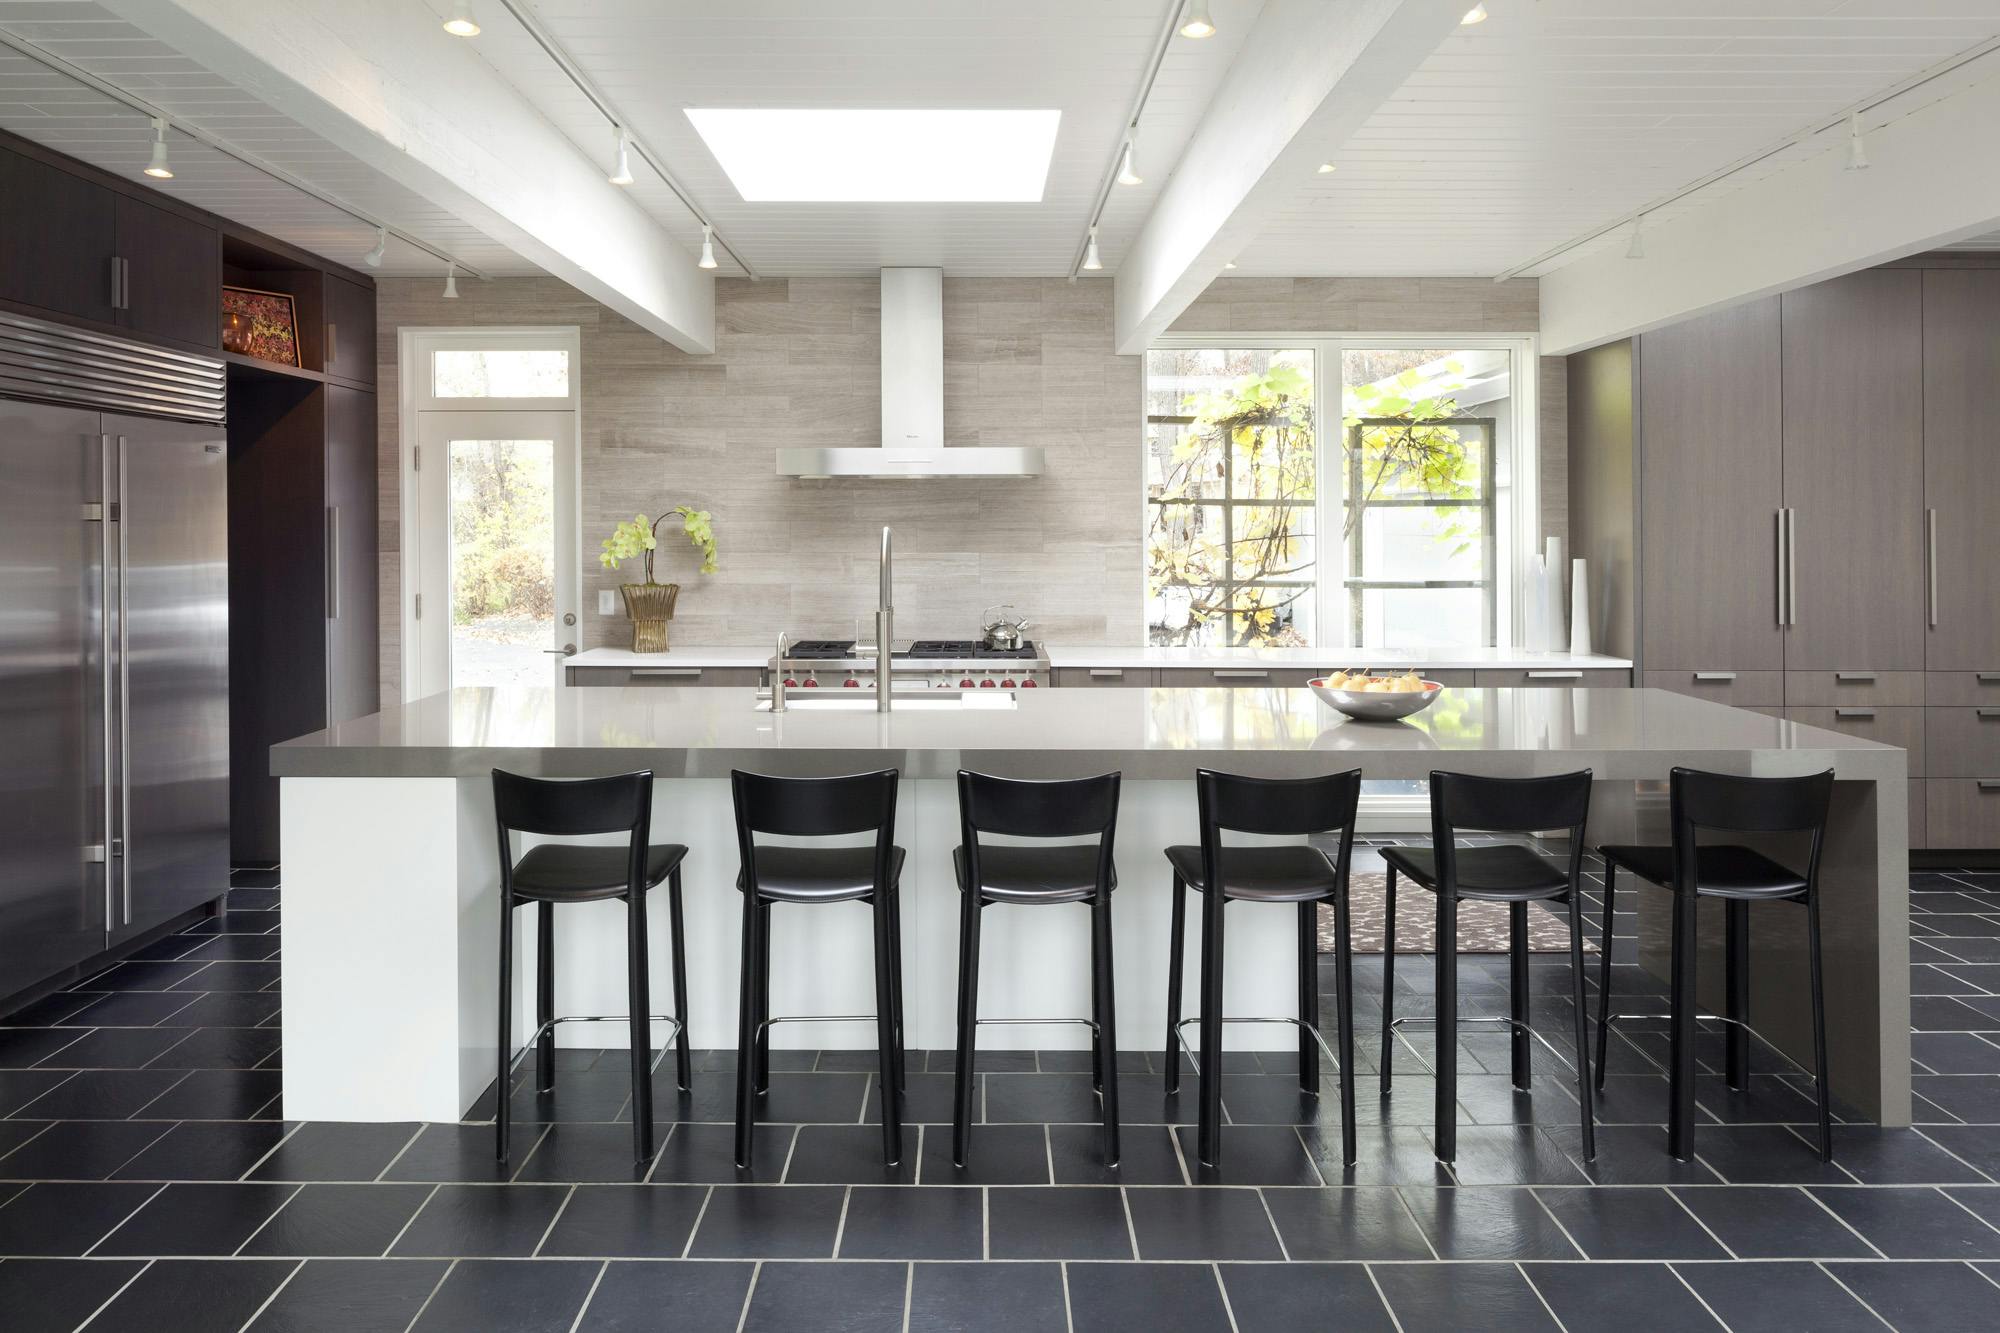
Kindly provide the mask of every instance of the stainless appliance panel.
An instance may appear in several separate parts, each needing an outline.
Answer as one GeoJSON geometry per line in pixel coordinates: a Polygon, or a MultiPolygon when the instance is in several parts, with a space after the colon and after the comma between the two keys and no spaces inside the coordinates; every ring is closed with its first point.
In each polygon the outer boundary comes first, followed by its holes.
{"type": "Polygon", "coordinates": [[[100,622],[104,571],[99,564],[101,526],[92,507],[100,500],[98,413],[0,399],[0,639],[0,996],[24,989],[103,948],[106,919],[103,811],[100,622]]]}
{"type": "Polygon", "coordinates": [[[226,447],[219,427],[106,414],[101,428],[113,441],[119,506],[117,542],[122,585],[117,601],[115,709],[122,756],[116,804],[125,855],[116,886],[113,938],[131,935],[219,896],[227,884],[229,799],[227,654],[228,626],[226,447]]]}

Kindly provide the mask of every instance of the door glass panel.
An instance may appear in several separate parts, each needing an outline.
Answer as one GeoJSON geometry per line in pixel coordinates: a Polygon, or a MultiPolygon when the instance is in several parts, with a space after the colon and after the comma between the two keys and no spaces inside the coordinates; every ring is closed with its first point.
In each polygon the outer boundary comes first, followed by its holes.
{"type": "Polygon", "coordinates": [[[454,439],[450,441],[450,685],[546,685],[550,660],[544,653],[555,641],[554,441],[549,440],[454,439]]]}
{"type": "Polygon", "coordinates": [[[567,351],[559,349],[512,350],[506,349],[440,350],[433,354],[434,397],[442,398],[566,399],[569,395],[569,360],[567,351]]]}

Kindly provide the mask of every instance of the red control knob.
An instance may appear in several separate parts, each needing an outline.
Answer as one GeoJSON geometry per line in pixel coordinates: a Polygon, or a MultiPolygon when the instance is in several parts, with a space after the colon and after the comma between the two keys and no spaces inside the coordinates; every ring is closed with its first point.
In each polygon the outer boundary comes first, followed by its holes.
{"type": "Polygon", "coordinates": [[[809,675],[804,682],[803,688],[817,688],[820,684],[815,677],[809,675]]]}
{"type": "Polygon", "coordinates": [[[859,688],[859,682],[855,678],[849,677],[843,681],[843,688],[859,688]]]}
{"type": "Polygon", "coordinates": [[[979,680],[979,688],[995,688],[995,681],[989,677],[979,680]]]}
{"type": "Polygon", "coordinates": [[[970,677],[962,678],[959,684],[959,688],[973,688],[975,683],[970,677]]]}
{"type": "Polygon", "coordinates": [[[787,688],[799,688],[799,683],[795,678],[785,677],[782,684],[787,688]]]}
{"type": "Polygon", "coordinates": [[[1007,678],[1002,680],[1000,684],[1002,688],[1016,688],[1016,682],[1011,678],[1007,678]]]}
{"type": "Polygon", "coordinates": [[[1023,680],[1021,683],[1022,688],[1033,688],[1037,687],[1037,681],[1031,677],[1023,680]]]}

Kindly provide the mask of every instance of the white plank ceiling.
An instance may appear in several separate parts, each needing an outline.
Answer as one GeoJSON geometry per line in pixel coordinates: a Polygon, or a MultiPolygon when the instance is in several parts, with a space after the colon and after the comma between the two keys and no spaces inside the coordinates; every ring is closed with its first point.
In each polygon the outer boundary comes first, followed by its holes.
{"type": "MultiPolygon", "coordinates": [[[[956,275],[1068,273],[1172,0],[532,0],[530,8],[761,274],[867,273],[884,264],[941,264],[956,275]],[[1044,200],[1037,204],[744,204],[683,115],[687,106],[838,107],[1057,107],[1064,114],[1044,200]]],[[[1339,155],[1337,174],[1313,177],[1238,259],[1238,275],[1493,274],[1529,260],[2000,33],[2000,0],[1488,0],[1489,21],[1457,31],[1339,155]]],[[[88,0],[0,0],[0,27],[496,276],[535,270],[504,247],[88,0]]],[[[1107,270],[1115,270],[1264,0],[1216,0],[1214,39],[1172,42],[1140,128],[1142,186],[1114,188],[1100,235],[1107,270]]],[[[0,126],[119,173],[138,173],[151,132],[142,115],[6,49],[0,49],[0,126]]],[[[167,192],[353,265],[373,242],[369,229],[306,195],[177,134],[167,192]]],[[[475,49],[592,160],[608,165],[614,136],[601,115],[499,4],[486,0],[475,49]]],[[[1993,54],[1866,112],[1863,125],[1879,124],[2000,71],[1993,54]]],[[[699,245],[699,226],[666,186],[640,165],[633,195],[690,251],[699,245]]],[[[1806,154],[1842,149],[1838,128],[1660,211],[1657,222],[1806,154]]],[[[437,260],[392,241],[383,273],[436,273],[437,260]]],[[[442,14],[445,0],[406,0],[442,14]]],[[[1625,245],[1622,229],[1592,246],[1625,245]]]]}
{"type": "MultiPolygon", "coordinates": [[[[1333,175],[1317,177],[1238,259],[1240,275],[1492,275],[1540,255],[2000,33],[2000,1],[1981,0],[1491,0],[1487,22],[1454,33],[1340,154],[1333,175]]],[[[2000,76],[2000,55],[1990,55],[1862,115],[1865,130],[1975,82],[2000,76]]],[[[1812,153],[1845,150],[1843,126],[1663,209],[1648,221],[1660,222],[1812,153]]],[[[1628,244],[1625,229],[1563,257],[1563,263],[1603,246],[1628,244]]]]}

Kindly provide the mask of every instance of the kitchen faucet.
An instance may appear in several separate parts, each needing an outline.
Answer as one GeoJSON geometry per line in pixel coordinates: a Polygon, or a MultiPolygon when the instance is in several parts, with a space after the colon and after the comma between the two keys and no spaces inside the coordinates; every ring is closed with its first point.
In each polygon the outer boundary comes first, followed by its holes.
{"type": "Polygon", "coordinates": [[[788,633],[780,630],[776,643],[776,651],[771,674],[771,695],[770,712],[779,713],[787,710],[787,703],[785,679],[786,662],[790,649],[790,639],[788,633]]]}
{"type": "Polygon", "coordinates": [[[891,660],[893,627],[892,568],[892,544],[890,528],[886,524],[882,530],[879,573],[878,610],[876,614],[876,710],[881,713],[890,712],[892,707],[893,683],[891,660]]]}

